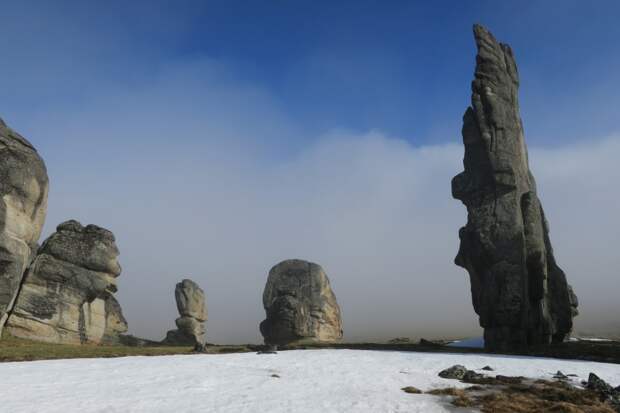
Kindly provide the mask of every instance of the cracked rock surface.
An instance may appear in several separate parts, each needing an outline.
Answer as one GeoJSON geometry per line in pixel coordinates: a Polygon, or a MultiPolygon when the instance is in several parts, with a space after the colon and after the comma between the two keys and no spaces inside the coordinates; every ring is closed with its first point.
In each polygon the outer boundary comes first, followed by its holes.
{"type": "Polygon", "coordinates": [[[49,181],[44,162],[30,142],[8,127],[0,118],[0,334],[14,304],[23,276],[37,249],[37,244],[46,218],[49,181]]]}
{"type": "Polygon", "coordinates": [[[264,338],[265,343],[271,345],[280,345],[300,343],[334,342],[342,339],[343,333],[340,309],[326,273],[320,265],[303,260],[293,259],[284,261],[273,267],[270,271],[263,295],[263,303],[266,313],[266,318],[260,325],[260,330],[264,338]]]}
{"type": "Polygon", "coordinates": [[[497,42],[491,33],[477,24],[473,29],[477,48],[475,75],[472,85],[471,105],[464,113],[462,135],[465,148],[464,171],[452,179],[452,196],[462,201],[468,209],[468,223],[459,231],[460,247],[455,263],[469,272],[473,305],[484,331],[485,347],[489,350],[514,350],[529,346],[563,341],[571,331],[574,317],[577,313],[577,299],[555,259],[549,236],[549,227],[537,193],[536,183],[528,164],[528,156],[518,102],[519,78],[513,52],[508,45],[497,42]]]}
{"type": "Polygon", "coordinates": [[[198,350],[202,350],[206,343],[206,330],[205,323],[208,318],[205,296],[204,291],[193,281],[189,279],[185,279],[176,285],[175,290],[175,298],[180,317],[176,319],[177,330],[168,331],[163,343],[169,345],[192,345],[198,350]]]}
{"type": "Polygon", "coordinates": [[[112,232],[94,225],[82,226],[79,222],[71,220],[59,225],[56,232],[44,242],[24,277],[22,286],[6,326],[12,336],[46,342],[78,344],[91,343],[115,343],[119,335],[127,331],[127,324],[119,304],[113,295],[117,290],[116,279],[122,271],[117,259],[119,252],[112,232]]]}

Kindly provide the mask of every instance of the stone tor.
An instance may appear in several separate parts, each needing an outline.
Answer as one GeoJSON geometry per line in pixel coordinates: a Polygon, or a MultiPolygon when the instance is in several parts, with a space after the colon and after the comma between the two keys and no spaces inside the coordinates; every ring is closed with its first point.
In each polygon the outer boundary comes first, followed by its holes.
{"type": "Polygon", "coordinates": [[[263,303],[266,313],[266,319],[259,325],[266,344],[273,345],[332,342],[340,341],[343,335],[341,315],[340,309],[326,273],[320,265],[299,259],[282,261],[270,270],[263,295],[263,303]]]}
{"type": "Polygon", "coordinates": [[[519,77],[513,51],[508,45],[497,42],[491,33],[480,25],[474,25],[474,35],[478,51],[474,78],[472,85],[471,105],[465,112],[463,119],[462,136],[465,149],[464,171],[452,179],[452,196],[462,201],[467,208],[468,215],[467,224],[459,230],[460,246],[455,262],[469,272],[473,305],[484,331],[485,347],[489,350],[514,350],[529,346],[563,341],[571,331],[573,318],[577,313],[577,299],[562,270],[556,263],[549,235],[549,227],[537,193],[536,183],[528,164],[528,156],[518,102],[519,77]]]}

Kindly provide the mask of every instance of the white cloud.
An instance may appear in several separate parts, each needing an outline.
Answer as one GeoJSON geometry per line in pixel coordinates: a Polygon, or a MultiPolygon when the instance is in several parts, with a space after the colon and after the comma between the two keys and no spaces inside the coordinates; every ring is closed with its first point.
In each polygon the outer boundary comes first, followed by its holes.
{"type": "MultiPolygon", "coordinates": [[[[87,102],[47,108],[24,127],[47,161],[52,183],[47,231],[68,217],[108,227],[117,234],[123,268],[118,295],[134,334],[161,339],[177,315],[173,295],[174,283],[187,276],[197,281],[206,291],[209,309],[208,340],[215,342],[259,341],[258,324],[264,317],[260,299],[269,268],[282,259],[296,257],[317,261],[326,269],[344,313],[345,338],[353,340],[413,336],[456,336],[478,333],[477,320],[471,306],[468,275],[452,263],[458,248],[458,230],[466,221],[465,207],[450,197],[450,178],[462,170],[462,148],[457,130],[450,145],[419,146],[378,132],[333,131],[321,137],[305,137],[303,126],[288,118],[267,90],[231,79],[223,62],[200,60],[168,67],[157,76],[126,90],[105,84],[87,102]]],[[[531,148],[530,159],[550,223],[556,255],[580,297],[582,314],[578,326],[583,329],[609,329],[619,309],[615,282],[620,264],[615,246],[620,229],[617,218],[620,136],[550,149],[531,148]]]]}

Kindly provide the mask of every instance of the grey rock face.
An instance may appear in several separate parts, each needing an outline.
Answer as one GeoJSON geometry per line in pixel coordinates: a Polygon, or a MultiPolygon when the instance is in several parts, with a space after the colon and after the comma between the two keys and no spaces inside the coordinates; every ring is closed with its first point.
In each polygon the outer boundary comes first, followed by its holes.
{"type": "Polygon", "coordinates": [[[459,365],[455,365],[442,371],[438,373],[439,377],[447,379],[454,379],[461,380],[469,370],[465,366],[459,365]]]}
{"type": "Polygon", "coordinates": [[[194,282],[188,279],[185,279],[176,285],[175,290],[175,297],[178,310],[180,315],[184,317],[191,317],[203,322],[206,321],[208,316],[205,301],[205,295],[203,290],[194,282]]]}
{"type": "Polygon", "coordinates": [[[180,317],[175,320],[178,329],[169,331],[163,343],[170,345],[192,345],[198,350],[203,349],[206,342],[206,330],[205,323],[208,317],[204,292],[193,280],[185,279],[176,285],[175,290],[175,298],[180,317]]]}
{"type": "Polygon", "coordinates": [[[484,375],[476,372],[472,370],[467,370],[463,376],[461,380],[465,382],[470,382],[482,379],[485,377],[484,375]]]}
{"type": "Polygon", "coordinates": [[[452,180],[452,195],[467,206],[468,222],[459,232],[461,243],[455,263],[467,270],[470,276],[473,306],[484,329],[485,347],[489,350],[506,350],[564,340],[572,328],[572,319],[577,313],[577,300],[566,280],[566,276],[556,263],[549,237],[549,229],[537,192],[535,180],[529,169],[527,152],[519,110],[518,97],[519,78],[513,52],[509,46],[497,42],[490,32],[476,24],[474,34],[478,50],[475,75],[472,85],[471,106],[464,113],[462,135],[465,148],[464,171],[452,180]]]}
{"type": "Polygon", "coordinates": [[[47,342],[79,344],[88,343],[116,342],[120,334],[127,331],[127,325],[120,306],[112,294],[117,291],[116,278],[122,273],[117,258],[119,253],[114,236],[110,231],[93,225],[83,226],[76,221],[68,221],[58,226],[57,231],[44,242],[24,278],[22,287],[6,326],[8,330],[13,336],[47,342]]]}
{"type": "Polygon", "coordinates": [[[594,391],[602,395],[608,396],[612,396],[616,393],[612,386],[603,380],[599,378],[596,374],[590,372],[587,383],[586,388],[594,391]]]}
{"type": "Polygon", "coordinates": [[[30,264],[37,247],[37,242],[41,234],[47,210],[48,178],[45,164],[33,146],[20,135],[11,129],[0,118],[0,335],[6,322],[8,314],[13,306],[25,271],[30,264]]]}
{"type": "Polygon", "coordinates": [[[598,394],[601,400],[607,402],[615,412],[620,412],[620,387],[614,388],[608,383],[601,379],[594,373],[590,373],[589,376],[588,381],[586,384],[586,389],[593,391],[598,394]]]}
{"type": "Polygon", "coordinates": [[[327,275],[319,265],[305,261],[293,259],[281,262],[270,270],[263,296],[263,303],[267,318],[259,325],[266,344],[273,345],[279,345],[309,342],[334,342],[340,340],[343,334],[340,309],[330,285],[327,275]]]}
{"type": "Polygon", "coordinates": [[[104,335],[101,342],[105,344],[123,344],[124,337],[120,337],[128,331],[128,325],[126,320],[123,315],[121,306],[113,295],[108,293],[104,295],[105,325],[104,335]]]}

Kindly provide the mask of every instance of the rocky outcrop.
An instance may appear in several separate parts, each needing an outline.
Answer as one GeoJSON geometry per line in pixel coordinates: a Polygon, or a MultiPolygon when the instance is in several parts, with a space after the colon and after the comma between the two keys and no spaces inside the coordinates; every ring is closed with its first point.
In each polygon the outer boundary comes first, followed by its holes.
{"type": "Polygon", "coordinates": [[[585,388],[596,393],[599,397],[601,401],[608,403],[612,407],[615,412],[620,412],[620,387],[613,388],[610,384],[606,382],[593,373],[589,373],[588,381],[585,384],[585,388]]]}
{"type": "Polygon", "coordinates": [[[186,278],[176,285],[175,290],[175,298],[180,317],[175,320],[178,329],[169,331],[163,343],[169,345],[189,345],[194,346],[196,350],[203,350],[206,342],[206,330],[205,323],[208,318],[204,291],[193,281],[186,278]]]}
{"type": "Polygon", "coordinates": [[[25,271],[31,262],[43,227],[47,209],[48,179],[45,164],[35,149],[27,140],[11,129],[0,118],[0,334],[12,307],[25,271]]]}
{"type": "Polygon", "coordinates": [[[266,319],[259,325],[266,344],[271,345],[280,345],[300,343],[323,342],[334,342],[340,340],[343,334],[340,309],[330,285],[329,279],[320,265],[302,260],[293,259],[284,261],[275,266],[270,270],[263,296],[263,303],[266,313],[266,319]]]}
{"type": "Polygon", "coordinates": [[[465,148],[464,171],[452,180],[452,195],[467,205],[468,222],[459,232],[461,243],[455,263],[469,271],[473,305],[484,331],[485,347],[490,350],[506,350],[563,340],[572,330],[572,319],[576,314],[577,300],[566,280],[566,276],[556,263],[549,237],[549,228],[537,192],[536,184],[528,165],[528,157],[518,103],[519,78],[513,52],[509,46],[497,42],[491,33],[477,24],[473,29],[478,51],[476,59],[475,79],[472,84],[471,106],[464,113],[462,133],[465,148]]]}
{"type": "Polygon", "coordinates": [[[455,365],[451,367],[443,370],[438,373],[438,376],[447,379],[454,379],[461,380],[469,370],[465,367],[461,365],[455,365]]]}
{"type": "Polygon", "coordinates": [[[120,306],[112,294],[117,291],[116,278],[122,273],[117,258],[119,254],[114,235],[110,231],[93,225],[83,226],[78,221],[68,221],[58,226],[57,231],[44,242],[24,278],[22,287],[6,326],[10,334],[17,337],[56,343],[107,343],[116,342],[120,334],[127,331],[127,324],[123,316],[120,306]]]}

